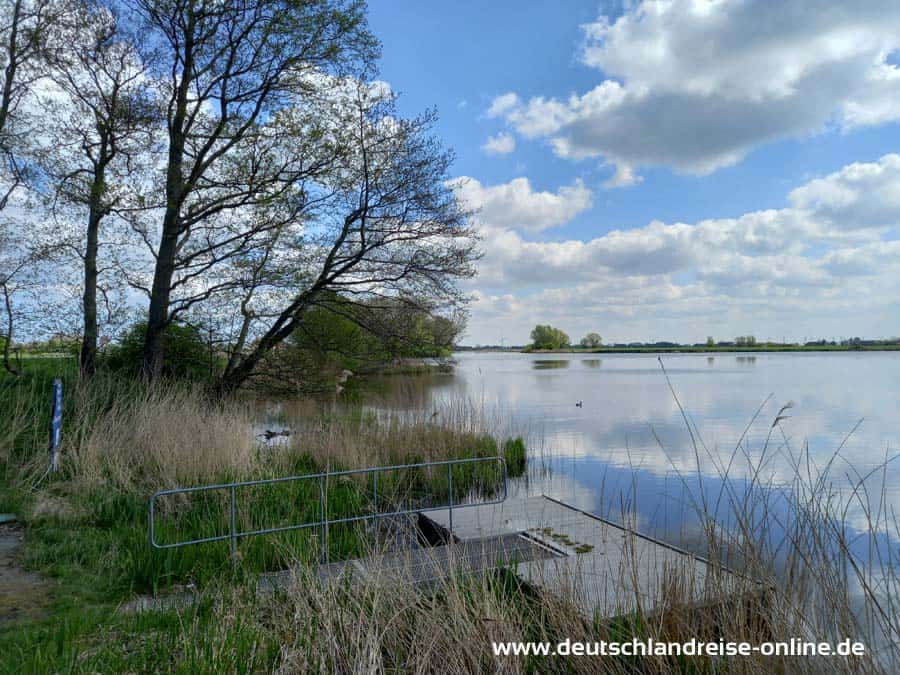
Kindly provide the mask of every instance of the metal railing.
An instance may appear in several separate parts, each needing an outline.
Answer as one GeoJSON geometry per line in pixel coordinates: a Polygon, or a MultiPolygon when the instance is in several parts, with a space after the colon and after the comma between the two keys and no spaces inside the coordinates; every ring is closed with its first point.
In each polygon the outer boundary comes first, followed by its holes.
{"type": "Polygon", "coordinates": [[[447,509],[449,514],[449,530],[452,535],[454,509],[501,503],[507,499],[508,485],[507,465],[503,456],[447,460],[317,473],[286,477],[163,490],[155,492],[149,499],[149,535],[151,547],[158,549],[168,549],[213,542],[229,540],[232,553],[237,550],[237,541],[243,538],[316,527],[320,527],[320,542],[323,561],[327,561],[328,551],[328,526],[337,524],[392,517],[447,509]],[[449,503],[445,505],[420,507],[370,513],[356,516],[329,519],[327,511],[326,484],[330,478],[372,474],[373,504],[377,510],[378,500],[378,476],[383,472],[447,466],[447,474],[449,503]],[[302,523],[244,531],[237,528],[237,492],[241,489],[258,486],[312,480],[318,481],[319,503],[319,519],[302,523]],[[201,493],[227,490],[229,494],[229,533],[168,543],[159,543],[156,539],[156,503],[159,498],[175,495],[201,493]],[[501,471],[501,496],[492,500],[454,504],[453,485],[453,470],[455,466],[487,462],[497,463],[501,471]]]}

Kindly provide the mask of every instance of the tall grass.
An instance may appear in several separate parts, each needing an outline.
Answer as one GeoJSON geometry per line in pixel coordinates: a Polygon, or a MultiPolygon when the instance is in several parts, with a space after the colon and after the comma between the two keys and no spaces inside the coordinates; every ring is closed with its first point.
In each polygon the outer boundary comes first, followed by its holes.
{"type": "MultiPolygon", "coordinates": [[[[19,511],[28,522],[31,542],[25,553],[30,566],[73,579],[89,573],[103,578],[108,597],[122,598],[133,592],[156,592],[169,586],[190,583],[209,584],[328,557],[335,560],[359,554],[364,543],[380,534],[365,523],[330,526],[326,552],[322,550],[316,528],[295,530],[272,536],[241,539],[237,558],[232,558],[227,541],[179,549],[155,550],[148,544],[148,497],[158,490],[228,482],[301,475],[325,471],[458,458],[492,457],[503,452],[499,442],[478,426],[476,414],[461,411],[453,418],[402,419],[400,413],[367,413],[358,405],[346,406],[318,401],[287,401],[276,417],[293,431],[282,443],[265,444],[258,436],[261,403],[249,398],[210,401],[203,389],[180,385],[144,386],[137,382],[101,375],[85,386],[72,377],[67,383],[61,472],[47,475],[45,408],[50,392],[39,379],[19,381],[1,390],[12,423],[0,449],[8,484],[0,492],[0,505],[19,511]]],[[[380,474],[376,504],[371,476],[363,474],[326,481],[324,492],[328,518],[338,519],[421,505],[441,505],[450,501],[448,472],[435,469],[410,469],[380,474]]],[[[244,488],[237,491],[237,530],[247,531],[314,523],[321,518],[318,482],[300,481],[244,488]]],[[[230,506],[228,490],[158,498],[157,542],[168,543],[229,534],[230,506]]],[[[479,493],[493,494],[500,483],[498,465],[487,462],[453,467],[453,499],[456,504],[479,493]]]]}

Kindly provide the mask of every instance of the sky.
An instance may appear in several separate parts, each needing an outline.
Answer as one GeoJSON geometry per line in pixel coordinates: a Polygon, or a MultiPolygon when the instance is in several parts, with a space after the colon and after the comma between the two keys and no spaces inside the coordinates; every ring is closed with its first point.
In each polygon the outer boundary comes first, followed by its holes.
{"type": "Polygon", "coordinates": [[[533,325],[546,322],[565,330],[575,342],[588,332],[601,333],[605,342],[729,340],[740,334],[785,341],[900,336],[900,3],[890,0],[836,3],[831,0],[673,0],[606,2],[500,0],[442,3],[401,0],[369,0],[369,23],[384,45],[379,78],[389,83],[406,115],[435,107],[440,117],[435,132],[457,154],[451,184],[461,202],[478,211],[472,220],[482,235],[479,276],[463,285],[472,298],[465,344],[526,344],[533,325]]]}

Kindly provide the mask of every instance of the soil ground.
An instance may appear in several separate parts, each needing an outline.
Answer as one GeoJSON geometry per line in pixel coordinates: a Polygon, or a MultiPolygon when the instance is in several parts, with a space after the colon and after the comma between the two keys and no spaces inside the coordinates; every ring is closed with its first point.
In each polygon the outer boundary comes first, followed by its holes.
{"type": "Polygon", "coordinates": [[[39,618],[46,615],[49,598],[49,584],[38,575],[23,568],[18,561],[18,553],[24,540],[24,533],[21,526],[14,524],[2,524],[0,528],[0,627],[19,620],[39,618]]]}

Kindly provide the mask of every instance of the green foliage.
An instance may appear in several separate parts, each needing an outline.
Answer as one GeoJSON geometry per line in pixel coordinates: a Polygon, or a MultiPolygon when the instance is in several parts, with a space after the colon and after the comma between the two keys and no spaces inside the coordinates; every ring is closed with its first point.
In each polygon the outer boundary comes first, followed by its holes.
{"type": "Polygon", "coordinates": [[[329,377],[344,369],[359,372],[377,369],[396,359],[446,357],[451,354],[454,342],[461,329],[461,321],[401,305],[359,306],[336,296],[328,304],[312,308],[305,313],[286,350],[288,357],[283,370],[294,369],[315,386],[317,378],[321,386],[330,381],[329,377]]]}
{"type": "Polygon", "coordinates": [[[580,345],[585,348],[599,348],[602,344],[602,338],[599,334],[595,332],[591,332],[584,336],[581,340],[580,345]]]}
{"type": "Polygon", "coordinates": [[[353,371],[361,370],[368,364],[382,362],[390,358],[387,346],[375,335],[363,327],[359,322],[352,319],[352,309],[348,306],[349,313],[340,313],[324,307],[316,307],[309,310],[304,314],[302,322],[292,338],[291,346],[299,363],[318,363],[322,371],[346,368],[353,371]]]}
{"type": "Polygon", "coordinates": [[[570,343],[570,339],[568,335],[560,329],[547,325],[537,325],[531,332],[532,347],[535,349],[561,349],[567,347],[570,343]]]}
{"type": "Polygon", "coordinates": [[[706,346],[709,347],[715,347],[716,345],[715,339],[711,336],[706,337],[706,346]]]}
{"type": "Polygon", "coordinates": [[[503,444],[503,455],[507,465],[508,475],[511,477],[518,477],[524,474],[527,466],[526,451],[524,440],[520,437],[506,439],[503,444]]]}
{"type": "MultiPolygon", "coordinates": [[[[166,342],[164,376],[174,379],[200,380],[209,377],[216,366],[208,346],[195,326],[172,323],[166,329],[166,342]]],[[[139,322],[134,324],[118,343],[110,346],[102,357],[102,365],[113,371],[136,375],[140,372],[147,329],[147,322],[139,322]]]]}
{"type": "Polygon", "coordinates": [[[744,336],[739,336],[735,338],[735,346],[755,346],[757,343],[755,336],[749,335],[744,336]]]}

